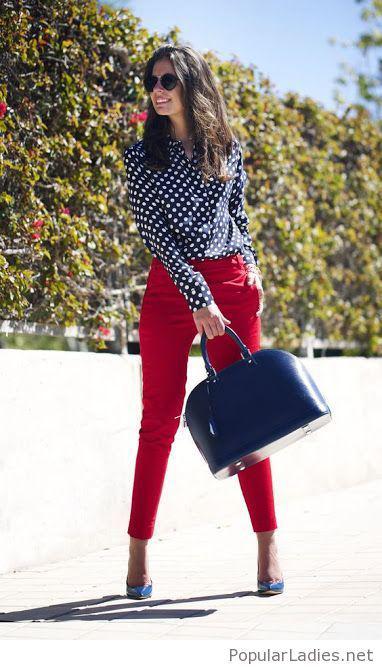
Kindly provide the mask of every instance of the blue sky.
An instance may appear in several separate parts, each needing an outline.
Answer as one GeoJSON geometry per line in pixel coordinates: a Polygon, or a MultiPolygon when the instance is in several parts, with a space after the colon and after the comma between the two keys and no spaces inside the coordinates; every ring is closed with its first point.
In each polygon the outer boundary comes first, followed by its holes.
{"type": "MultiPolygon", "coordinates": [[[[304,96],[310,96],[327,108],[335,111],[336,107],[333,97],[336,76],[341,74],[339,63],[345,61],[359,68],[365,69],[365,61],[357,49],[330,45],[327,40],[333,36],[344,42],[354,41],[367,25],[360,17],[364,3],[359,4],[351,0],[194,0],[186,5],[177,0],[165,0],[158,2],[151,0],[131,0],[127,2],[112,0],[107,4],[117,7],[129,7],[147,29],[163,34],[176,25],[181,29],[180,38],[202,52],[213,50],[220,57],[226,59],[236,56],[245,65],[253,64],[273,82],[275,93],[281,95],[288,91],[295,91],[304,96]]],[[[354,85],[339,88],[347,102],[358,102],[354,85]]]]}

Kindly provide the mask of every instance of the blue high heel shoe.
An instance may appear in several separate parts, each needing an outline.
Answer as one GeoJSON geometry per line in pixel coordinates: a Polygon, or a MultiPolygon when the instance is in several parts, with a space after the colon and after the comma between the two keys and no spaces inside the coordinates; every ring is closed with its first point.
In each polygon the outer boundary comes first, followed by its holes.
{"type": "Polygon", "coordinates": [[[283,593],[284,589],[284,581],[282,580],[278,582],[264,581],[258,580],[258,591],[262,593],[270,594],[283,593]]]}
{"type": "MultiPolygon", "coordinates": [[[[283,593],[284,589],[284,580],[279,581],[275,582],[269,581],[262,581],[257,578],[258,591],[263,594],[272,594],[283,593]]],[[[259,569],[259,564],[258,567],[259,569]]]]}
{"type": "Polygon", "coordinates": [[[141,586],[129,586],[126,579],[126,595],[128,598],[139,599],[143,599],[151,597],[152,593],[152,579],[149,584],[141,586]]]}

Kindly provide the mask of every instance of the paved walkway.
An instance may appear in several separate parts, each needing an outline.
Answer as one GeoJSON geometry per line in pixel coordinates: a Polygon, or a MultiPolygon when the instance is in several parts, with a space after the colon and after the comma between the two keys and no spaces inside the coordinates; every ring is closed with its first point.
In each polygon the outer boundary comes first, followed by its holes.
{"type": "Polygon", "coordinates": [[[259,596],[256,589],[256,536],[249,531],[248,521],[243,513],[235,523],[202,525],[166,535],[154,536],[150,548],[150,565],[154,591],[153,598],[141,602],[125,599],[124,590],[128,552],[128,537],[125,544],[65,561],[0,575],[0,638],[93,639],[237,639],[248,640],[273,639],[382,639],[382,539],[380,520],[382,516],[382,479],[343,490],[297,500],[278,508],[278,545],[286,587],[283,595],[259,596]]]}

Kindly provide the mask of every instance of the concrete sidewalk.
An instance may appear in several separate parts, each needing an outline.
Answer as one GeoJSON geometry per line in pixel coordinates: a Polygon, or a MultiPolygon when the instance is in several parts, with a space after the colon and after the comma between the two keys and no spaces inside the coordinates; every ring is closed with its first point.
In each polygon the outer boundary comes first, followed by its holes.
{"type": "Polygon", "coordinates": [[[73,559],[0,575],[0,638],[91,639],[231,639],[253,640],[270,639],[382,639],[382,536],[380,531],[382,512],[382,480],[378,479],[348,489],[302,498],[277,508],[279,553],[285,581],[285,593],[269,597],[258,595],[256,586],[257,542],[244,512],[235,522],[203,524],[165,535],[155,534],[150,546],[150,570],[154,589],[152,598],[144,601],[129,600],[124,596],[128,553],[128,535],[124,545],[109,548],[73,559]]]}

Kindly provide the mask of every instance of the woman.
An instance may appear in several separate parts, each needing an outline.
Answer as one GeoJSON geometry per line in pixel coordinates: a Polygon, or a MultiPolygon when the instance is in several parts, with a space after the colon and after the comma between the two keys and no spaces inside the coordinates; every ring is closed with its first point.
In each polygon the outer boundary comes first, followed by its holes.
{"type": "MultiPolygon", "coordinates": [[[[189,351],[196,334],[207,333],[210,362],[217,371],[241,358],[238,346],[225,334],[225,324],[230,324],[252,352],[260,349],[260,317],[263,307],[263,293],[257,256],[248,231],[248,220],[243,207],[245,174],[241,146],[228,125],[225,104],[216,86],[212,72],[204,58],[191,47],[165,44],[156,50],[146,65],[143,81],[150,100],[143,138],[125,150],[124,155],[128,185],[129,199],[140,235],[153,256],[141,310],[139,328],[143,386],[143,408],[135,470],[129,526],[130,550],[126,588],[127,597],[140,599],[152,596],[152,585],[148,565],[148,540],[152,537],[169,455],[179,423],[185,395],[186,374],[189,351]]],[[[269,457],[238,473],[238,478],[258,544],[258,590],[267,593],[282,593],[284,585],[278,561],[275,533],[277,526],[275,515],[270,462],[269,457]]]]}

